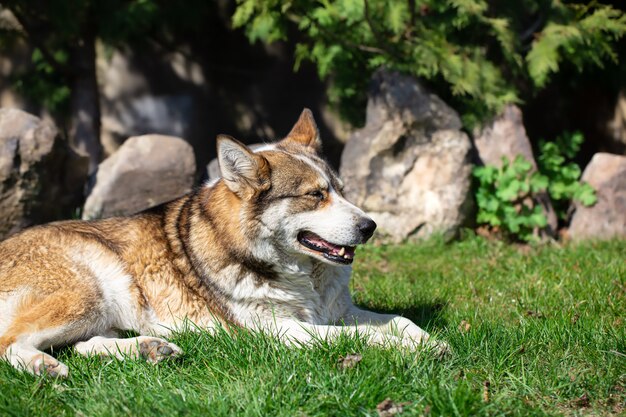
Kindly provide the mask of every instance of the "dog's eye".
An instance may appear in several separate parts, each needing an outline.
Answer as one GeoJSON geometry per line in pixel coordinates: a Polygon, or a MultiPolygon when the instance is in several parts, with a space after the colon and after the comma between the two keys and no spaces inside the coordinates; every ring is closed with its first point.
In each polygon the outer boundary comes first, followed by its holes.
{"type": "Polygon", "coordinates": [[[324,198],[324,193],[320,190],[315,190],[307,193],[308,196],[311,196],[316,198],[320,200],[323,200],[324,198]]]}

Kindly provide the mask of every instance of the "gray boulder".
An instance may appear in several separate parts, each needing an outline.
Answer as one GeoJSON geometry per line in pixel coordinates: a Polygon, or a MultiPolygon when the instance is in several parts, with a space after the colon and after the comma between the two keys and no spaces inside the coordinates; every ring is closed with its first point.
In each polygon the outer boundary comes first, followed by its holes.
{"type": "Polygon", "coordinates": [[[457,113],[435,95],[430,93],[415,79],[398,73],[381,70],[374,75],[367,107],[366,127],[355,132],[349,140],[342,155],[340,173],[345,185],[346,197],[373,217],[378,224],[378,238],[393,242],[427,237],[434,233],[453,235],[471,216],[473,206],[470,189],[471,179],[471,144],[467,135],[461,131],[461,121],[457,113]]]}
{"type": "MultiPolygon", "coordinates": [[[[537,165],[528,136],[524,127],[521,110],[516,105],[507,105],[501,113],[483,126],[473,132],[475,146],[481,163],[485,165],[502,166],[502,157],[506,157],[509,161],[513,161],[518,156],[522,156],[532,164],[534,171],[538,170],[537,165]]],[[[547,219],[547,226],[543,233],[554,237],[557,229],[557,218],[550,199],[548,193],[540,193],[535,198],[535,203],[540,204],[547,219]]]]}
{"type": "Polygon", "coordinates": [[[626,157],[607,153],[596,153],[584,171],[581,180],[590,184],[596,191],[598,200],[593,206],[587,207],[575,202],[575,209],[569,229],[569,236],[575,240],[590,238],[599,239],[606,239],[614,237],[626,238],[626,157]]]}
{"type": "Polygon", "coordinates": [[[80,206],[83,185],[87,175],[88,159],[75,154],[69,147],[66,141],[59,136],[55,126],[21,110],[4,108],[0,112],[0,240],[28,226],[71,216],[73,211],[80,206]]]}
{"type": "Polygon", "coordinates": [[[193,150],[189,144],[182,139],[176,137],[160,135],[144,135],[130,138],[112,155],[100,164],[95,175],[95,182],[91,188],[83,210],[83,219],[90,219],[132,214],[174,199],[190,191],[193,185],[196,167],[193,150]]]}

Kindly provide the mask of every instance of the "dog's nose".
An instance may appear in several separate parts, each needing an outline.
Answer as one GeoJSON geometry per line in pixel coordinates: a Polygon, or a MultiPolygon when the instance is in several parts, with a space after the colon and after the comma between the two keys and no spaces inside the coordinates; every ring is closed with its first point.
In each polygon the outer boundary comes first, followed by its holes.
{"type": "Polygon", "coordinates": [[[364,240],[368,240],[373,234],[377,226],[375,222],[372,219],[368,218],[363,218],[358,222],[357,226],[364,239],[364,240]]]}

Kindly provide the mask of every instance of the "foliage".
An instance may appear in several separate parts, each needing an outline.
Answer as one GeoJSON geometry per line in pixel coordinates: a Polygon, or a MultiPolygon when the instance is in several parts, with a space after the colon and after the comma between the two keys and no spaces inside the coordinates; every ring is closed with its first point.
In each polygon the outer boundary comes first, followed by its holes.
{"type": "MultiPolygon", "coordinates": [[[[31,70],[14,76],[13,84],[16,90],[28,98],[40,103],[54,114],[61,114],[67,112],[67,108],[70,96],[70,90],[62,76],[44,59],[40,50],[35,48],[32,54],[31,59],[33,65],[31,70]]],[[[67,55],[64,50],[59,50],[54,55],[54,59],[58,62],[67,63],[67,55]]]]}
{"type": "Polygon", "coordinates": [[[534,201],[533,196],[540,192],[545,191],[548,186],[548,178],[535,171],[531,163],[522,156],[518,156],[512,163],[503,156],[501,167],[490,165],[475,167],[472,173],[479,183],[476,193],[476,200],[478,208],[477,220],[478,224],[485,224],[498,229],[510,236],[526,241],[532,240],[536,231],[546,226],[547,222],[541,206],[534,201]]]}
{"type": "Polygon", "coordinates": [[[287,38],[296,30],[301,33],[296,50],[296,69],[304,59],[314,62],[321,77],[331,79],[330,99],[339,104],[343,115],[354,120],[363,101],[368,81],[373,71],[382,66],[401,71],[428,80],[462,112],[468,128],[485,115],[499,111],[506,103],[519,102],[529,90],[546,86],[551,76],[567,63],[582,71],[587,64],[602,65],[606,61],[617,61],[614,44],[626,31],[626,15],[621,11],[594,1],[587,4],[542,0],[526,0],[518,2],[501,2],[481,0],[390,0],[347,0],[325,1],[299,0],[237,0],[238,5],[232,19],[234,27],[244,27],[251,41],[261,40],[269,42],[287,38]]]}
{"type": "Polygon", "coordinates": [[[434,241],[413,245],[375,247],[367,245],[357,254],[353,284],[354,297],[361,307],[405,315],[452,345],[453,357],[441,361],[424,354],[395,349],[365,347],[360,341],[348,337],[334,345],[323,342],[308,348],[286,347],[267,337],[240,330],[231,335],[221,332],[177,333],[170,338],[186,352],[180,359],[152,365],[140,360],[112,361],[106,358],[77,356],[70,348],[52,353],[70,367],[69,380],[38,378],[19,372],[6,362],[0,361],[0,416],[281,416],[377,415],[376,406],[386,398],[404,404],[404,412],[396,416],[503,416],[620,415],[624,398],[626,363],[622,355],[626,350],[624,279],[626,272],[624,240],[577,246],[544,246],[522,251],[513,246],[474,238],[450,244],[434,241]],[[352,353],[362,354],[362,361],[352,368],[342,369],[337,361],[352,353]],[[485,402],[485,380],[491,384],[485,402]]]}
{"type": "Polygon", "coordinates": [[[215,5],[201,0],[188,0],[183,7],[164,0],[109,0],[105,1],[89,0],[5,0],[0,6],[13,14],[19,24],[12,27],[0,27],[0,51],[9,49],[16,41],[23,40],[32,50],[31,65],[23,71],[12,74],[14,86],[27,97],[56,113],[62,113],[67,108],[73,79],[84,75],[86,64],[73,61],[77,45],[93,44],[98,40],[106,47],[113,46],[122,48],[132,43],[141,48],[151,43],[168,45],[173,32],[183,32],[190,37],[194,37],[204,30],[208,15],[215,12],[215,5]]]}
{"type": "Polygon", "coordinates": [[[149,21],[155,7],[150,0],[113,0],[105,2],[90,0],[52,0],[40,1],[8,0],[2,2],[2,7],[7,8],[20,23],[8,33],[0,34],[0,38],[15,40],[21,38],[32,48],[31,65],[21,72],[12,74],[13,82],[16,89],[34,102],[39,103],[57,115],[66,114],[69,108],[70,90],[73,78],[82,76],[85,64],[78,65],[72,58],[76,45],[95,42],[96,38],[112,44],[128,39],[132,35],[145,29],[145,22],[149,21]]]}
{"type": "Polygon", "coordinates": [[[593,205],[597,200],[595,191],[589,184],[580,182],[581,168],[572,160],[578,153],[584,140],[582,133],[578,132],[572,134],[566,133],[559,137],[553,142],[540,141],[540,150],[537,162],[540,170],[549,180],[548,191],[557,214],[560,219],[566,219],[567,211],[571,201],[575,200],[586,206],[593,205]]]}
{"type": "Polygon", "coordinates": [[[586,206],[593,205],[597,200],[594,189],[588,184],[579,182],[581,171],[578,165],[572,160],[577,154],[584,139],[582,134],[578,132],[573,134],[565,133],[553,142],[541,141],[538,159],[538,172],[525,157],[518,156],[512,163],[504,156],[501,167],[490,165],[474,167],[473,175],[477,181],[476,200],[478,208],[477,222],[500,230],[510,237],[528,241],[533,240],[537,230],[547,225],[547,220],[540,205],[536,201],[536,195],[541,192],[547,192],[558,217],[563,220],[567,217],[567,212],[571,202],[575,200],[586,206]]]}

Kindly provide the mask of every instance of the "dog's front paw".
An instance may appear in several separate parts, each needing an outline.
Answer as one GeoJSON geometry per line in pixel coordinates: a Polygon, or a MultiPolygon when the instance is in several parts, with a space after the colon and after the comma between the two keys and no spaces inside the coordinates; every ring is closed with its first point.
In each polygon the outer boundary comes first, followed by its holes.
{"type": "Polygon", "coordinates": [[[452,355],[452,349],[448,343],[441,340],[429,340],[425,345],[426,349],[427,349],[438,359],[442,359],[448,357],[452,355]]]}
{"type": "Polygon", "coordinates": [[[414,352],[425,352],[438,359],[442,359],[447,356],[451,355],[452,350],[449,344],[441,340],[437,340],[430,338],[418,340],[406,337],[402,339],[402,346],[414,352]]]}
{"type": "Polygon", "coordinates": [[[146,338],[140,341],[139,346],[139,352],[141,356],[151,363],[155,364],[165,359],[178,356],[183,353],[182,349],[176,345],[165,340],[157,338],[146,338]]]}

